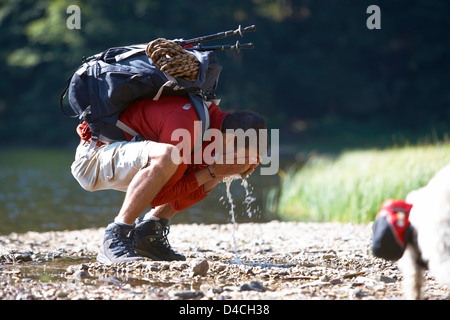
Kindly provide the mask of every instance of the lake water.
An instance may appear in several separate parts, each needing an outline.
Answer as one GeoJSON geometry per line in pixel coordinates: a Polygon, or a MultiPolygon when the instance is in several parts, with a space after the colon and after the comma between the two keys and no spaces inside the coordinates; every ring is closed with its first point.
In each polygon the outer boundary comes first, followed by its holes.
{"type": "MultiPolygon", "coordinates": [[[[8,234],[12,232],[41,231],[75,229],[98,227],[104,227],[114,219],[120,207],[124,197],[124,193],[116,191],[106,191],[88,192],[82,189],[70,173],[70,166],[75,151],[45,150],[41,151],[2,149],[0,153],[0,234],[8,234]]],[[[231,182],[230,191],[233,198],[234,210],[236,222],[262,222],[275,219],[276,215],[271,211],[268,199],[273,198],[279,184],[279,176],[260,176],[258,168],[247,180],[247,194],[239,179],[231,182]]],[[[173,218],[172,223],[231,223],[230,205],[226,192],[226,187],[224,183],[220,183],[211,195],[199,203],[178,214],[173,218]]]]}

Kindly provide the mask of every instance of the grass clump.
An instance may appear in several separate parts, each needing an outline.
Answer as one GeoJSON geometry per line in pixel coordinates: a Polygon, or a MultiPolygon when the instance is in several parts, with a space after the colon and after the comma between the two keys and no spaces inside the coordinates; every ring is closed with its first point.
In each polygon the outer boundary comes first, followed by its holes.
{"type": "Polygon", "coordinates": [[[404,199],[410,191],[424,186],[438,170],[450,162],[450,143],[432,145],[399,147],[381,150],[347,151],[337,157],[317,156],[311,157],[301,169],[288,171],[282,182],[280,197],[277,209],[279,217],[286,220],[309,221],[331,221],[365,223],[373,221],[383,201],[389,198],[404,199]]]}

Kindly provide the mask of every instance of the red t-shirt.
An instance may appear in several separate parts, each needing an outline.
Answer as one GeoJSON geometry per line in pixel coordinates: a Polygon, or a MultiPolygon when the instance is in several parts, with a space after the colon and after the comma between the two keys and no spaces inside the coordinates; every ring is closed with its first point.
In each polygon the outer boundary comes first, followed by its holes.
{"type": "MultiPolygon", "coordinates": [[[[157,102],[150,99],[141,100],[130,105],[121,115],[119,119],[147,140],[181,146],[182,151],[187,150],[192,151],[195,145],[195,141],[199,134],[199,127],[195,125],[195,121],[199,121],[198,117],[193,106],[188,98],[176,96],[163,96],[157,102]],[[183,128],[190,134],[191,141],[176,136],[172,137],[174,130],[183,128]]],[[[163,187],[150,204],[153,207],[169,203],[175,211],[181,211],[205,198],[207,195],[204,191],[203,186],[199,186],[194,174],[197,171],[205,167],[205,163],[194,165],[194,159],[190,159],[190,164],[183,162],[179,165],[175,173],[163,187]]],[[[210,128],[220,129],[223,121],[227,113],[220,110],[213,102],[209,108],[210,120],[211,121],[210,128]]],[[[86,125],[80,125],[77,131],[84,141],[90,139],[90,132],[86,125]]],[[[186,158],[194,157],[189,151],[189,154],[181,154],[186,158]]],[[[203,143],[202,150],[211,142],[208,141],[203,143]]],[[[131,140],[131,136],[125,133],[128,140],[131,140]]]]}

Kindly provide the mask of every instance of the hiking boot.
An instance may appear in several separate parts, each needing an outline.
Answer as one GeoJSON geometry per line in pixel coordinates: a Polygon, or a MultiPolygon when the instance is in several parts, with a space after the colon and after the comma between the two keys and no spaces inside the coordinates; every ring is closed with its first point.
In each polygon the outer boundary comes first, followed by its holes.
{"type": "Polygon", "coordinates": [[[130,226],[116,223],[111,223],[106,227],[103,243],[97,257],[97,261],[106,264],[110,264],[122,262],[129,262],[139,260],[145,260],[137,254],[134,248],[135,243],[134,230],[134,226],[130,226]]]}
{"type": "Polygon", "coordinates": [[[143,220],[137,223],[136,228],[136,252],[141,256],[149,258],[153,260],[159,260],[168,261],[179,260],[183,261],[187,259],[184,255],[177,253],[172,249],[167,238],[167,236],[170,230],[168,220],[166,219],[159,219],[155,220],[147,219],[148,220],[143,220]]]}

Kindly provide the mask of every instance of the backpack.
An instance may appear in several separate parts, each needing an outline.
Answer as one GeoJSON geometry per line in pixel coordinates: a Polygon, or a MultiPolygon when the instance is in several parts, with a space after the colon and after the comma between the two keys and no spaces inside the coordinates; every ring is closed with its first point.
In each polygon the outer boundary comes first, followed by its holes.
{"type": "Polygon", "coordinates": [[[409,215],[412,205],[401,200],[396,200],[390,199],[383,202],[380,210],[377,214],[373,230],[372,251],[375,256],[383,259],[395,261],[399,260],[403,255],[407,244],[411,241],[412,235],[412,229],[409,220],[409,215]]]}
{"type": "Polygon", "coordinates": [[[189,98],[201,122],[203,133],[209,128],[209,112],[204,100],[210,100],[216,97],[212,92],[216,87],[222,67],[213,51],[203,51],[193,50],[189,51],[198,61],[198,74],[194,81],[189,81],[179,77],[174,77],[162,71],[146,54],[147,43],[127,46],[111,48],[83,60],[81,65],[67,81],[67,86],[60,95],[60,107],[64,114],[63,99],[68,93],[68,100],[72,110],[79,119],[86,122],[92,132],[92,147],[99,141],[107,143],[126,140],[123,130],[136,138],[134,140],[141,140],[137,133],[123,123],[118,120],[120,114],[133,102],[139,99],[150,98],[157,100],[162,95],[181,95],[189,98]]]}

